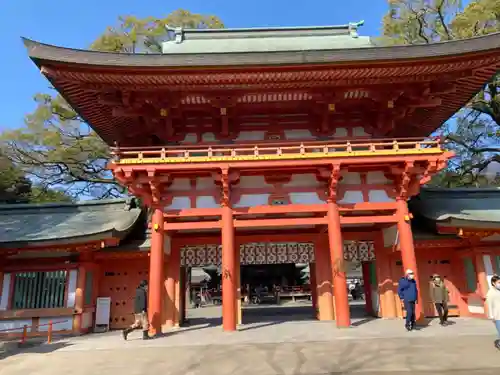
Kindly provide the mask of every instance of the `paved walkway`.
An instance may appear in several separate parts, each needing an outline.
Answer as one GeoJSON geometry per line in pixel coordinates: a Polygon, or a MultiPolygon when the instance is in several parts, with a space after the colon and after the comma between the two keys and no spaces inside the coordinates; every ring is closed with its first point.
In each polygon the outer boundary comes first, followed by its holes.
{"type": "Polygon", "coordinates": [[[191,313],[193,325],[167,333],[164,337],[149,341],[141,341],[139,332],[126,342],[121,339],[119,332],[83,336],[32,349],[0,360],[0,375],[36,375],[90,374],[100,372],[111,375],[146,374],[179,375],[241,375],[246,374],[273,375],[315,375],[360,373],[371,374],[456,374],[498,375],[500,371],[500,353],[493,347],[494,329],[490,321],[467,319],[457,319],[454,325],[443,327],[433,324],[411,333],[406,332],[400,320],[355,320],[355,327],[347,329],[336,329],[333,323],[302,320],[283,322],[271,313],[267,312],[267,322],[249,324],[240,328],[240,332],[224,333],[219,326],[209,326],[213,319],[210,314],[217,315],[217,309],[205,311],[207,323],[202,323],[201,312],[191,313]]]}

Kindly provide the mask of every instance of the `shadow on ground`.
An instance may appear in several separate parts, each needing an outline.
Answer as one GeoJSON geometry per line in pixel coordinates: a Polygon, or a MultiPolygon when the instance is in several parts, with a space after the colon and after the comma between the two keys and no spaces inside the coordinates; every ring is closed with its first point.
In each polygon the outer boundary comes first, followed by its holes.
{"type": "Polygon", "coordinates": [[[15,345],[9,345],[9,348],[1,349],[0,347],[0,360],[20,354],[27,354],[25,353],[34,354],[44,354],[51,353],[58,350],[73,345],[69,343],[62,341],[49,344],[42,342],[38,342],[28,342],[24,344],[15,345]]]}
{"type": "MultiPolygon", "coordinates": [[[[298,305],[258,305],[244,306],[242,309],[242,321],[243,325],[240,329],[240,331],[255,329],[266,326],[281,324],[287,322],[299,322],[316,321],[315,314],[311,305],[298,305]]],[[[222,316],[203,316],[203,309],[196,309],[196,315],[189,318],[180,332],[218,326],[222,325],[222,316]]],[[[356,327],[372,321],[377,318],[366,315],[365,306],[361,304],[350,305],[352,326],[356,327]]],[[[209,314],[207,308],[207,315],[209,314]]]]}

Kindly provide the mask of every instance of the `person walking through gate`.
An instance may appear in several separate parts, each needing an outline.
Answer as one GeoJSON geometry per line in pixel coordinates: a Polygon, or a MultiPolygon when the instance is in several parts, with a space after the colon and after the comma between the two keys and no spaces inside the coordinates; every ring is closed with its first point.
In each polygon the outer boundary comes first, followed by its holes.
{"type": "Polygon", "coordinates": [[[492,288],[489,289],[486,298],[487,307],[488,311],[489,318],[492,319],[496,327],[498,335],[498,338],[495,343],[496,348],[500,350],[500,278],[498,275],[494,275],[491,280],[492,288]]]}
{"type": "Polygon", "coordinates": [[[434,274],[430,286],[430,295],[431,299],[434,304],[439,316],[441,326],[447,325],[448,313],[449,292],[439,274],[434,274]]]}
{"type": "Polygon", "coordinates": [[[405,273],[405,276],[400,279],[398,287],[398,293],[399,297],[403,303],[406,311],[406,319],[405,326],[408,331],[412,331],[415,327],[415,305],[418,299],[418,292],[416,282],[414,278],[414,274],[412,270],[408,269],[405,273]]]}
{"type": "Polygon", "coordinates": [[[127,340],[128,334],[137,329],[142,329],[143,335],[143,340],[146,340],[150,338],[148,333],[149,327],[148,317],[147,312],[147,307],[148,303],[147,292],[148,284],[146,280],[142,280],[136,290],[135,298],[134,303],[134,323],[129,327],[123,330],[122,332],[124,340],[127,340]]]}

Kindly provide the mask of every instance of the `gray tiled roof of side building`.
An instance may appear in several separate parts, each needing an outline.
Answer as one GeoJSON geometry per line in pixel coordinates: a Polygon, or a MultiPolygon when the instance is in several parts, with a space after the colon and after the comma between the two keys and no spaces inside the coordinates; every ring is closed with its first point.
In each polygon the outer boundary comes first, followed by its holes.
{"type": "Polygon", "coordinates": [[[123,238],[131,231],[143,212],[134,199],[111,199],[96,201],[86,201],[75,203],[29,204],[9,205],[0,205],[0,247],[20,247],[39,244],[62,244],[104,239],[111,237],[123,238]]]}
{"type": "Polygon", "coordinates": [[[500,225],[500,188],[463,188],[459,189],[439,188],[422,188],[420,195],[410,201],[409,205],[412,212],[428,220],[439,222],[448,222],[452,225],[466,225],[481,228],[493,228],[500,225]]]}

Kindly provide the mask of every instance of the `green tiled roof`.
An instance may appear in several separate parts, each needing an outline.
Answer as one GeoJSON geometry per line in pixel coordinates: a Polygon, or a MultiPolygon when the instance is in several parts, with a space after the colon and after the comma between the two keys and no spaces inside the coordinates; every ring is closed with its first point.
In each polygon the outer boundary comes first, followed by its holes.
{"type": "Polygon", "coordinates": [[[452,226],[464,226],[482,228],[491,228],[500,227],[500,189],[495,188],[487,189],[456,189],[434,188],[423,188],[419,196],[412,199],[409,203],[410,208],[414,214],[418,215],[425,219],[436,222],[448,223],[452,226]]]}
{"type": "Polygon", "coordinates": [[[168,28],[174,35],[173,39],[163,43],[163,54],[233,53],[264,52],[288,52],[293,51],[324,50],[373,47],[370,37],[359,37],[356,29],[364,23],[362,22],[339,26],[299,27],[228,29],[196,29],[168,28]]]}
{"type": "Polygon", "coordinates": [[[112,200],[89,201],[73,204],[36,204],[0,205],[0,248],[24,247],[31,245],[76,243],[113,237],[122,238],[128,234],[141,215],[141,210],[136,204],[136,200],[126,199],[114,199],[112,200]]]}

